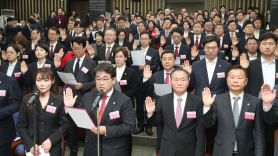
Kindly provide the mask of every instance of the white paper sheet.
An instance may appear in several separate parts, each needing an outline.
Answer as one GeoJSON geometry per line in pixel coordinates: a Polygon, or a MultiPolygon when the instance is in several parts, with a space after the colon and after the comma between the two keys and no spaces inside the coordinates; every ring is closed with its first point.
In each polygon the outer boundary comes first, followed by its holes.
{"type": "MultiPolygon", "coordinates": [[[[42,153],[38,156],[50,156],[50,153],[45,153],[42,147],[40,146],[39,145],[40,153],[42,153]]],[[[26,156],[35,156],[30,152],[26,152],[25,150],[26,156]]]]}
{"type": "Polygon", "coordinates": [[[155,88],[156,95],[161,96],[171,93],[172,93],[172,88],[170,84],[154,84],[154,88],[155,88]]]}
{"type": "Polygon", "coordinates": [[[98,61],[98,64],[106,63],[111,64],[111,61],[98,61]]]}
{"type": "Polygon", "coordinates": [[[73,74],[71,73],[57,72],[62,81],[66,84],[68,84],[73,85],[77,83],[77,82],[73,74]]]}
{"type": "Polygon", "coordinates": [[[94,127],[96,127],[87,110],[83,108],[66,107],[65,108],[65,112],[69,114],[77,126],[81,128],[90,129],[94,127]]]}
{"type": "Polygon", "coordinates": [[[133,65],[138,65],[136,66],[141,65],[145,65],[146,63],[145,64],[145,59],[144,52],[141,50],[134,50],[136,51],[131,51],[131,55],[133,63],[133,65]]]}

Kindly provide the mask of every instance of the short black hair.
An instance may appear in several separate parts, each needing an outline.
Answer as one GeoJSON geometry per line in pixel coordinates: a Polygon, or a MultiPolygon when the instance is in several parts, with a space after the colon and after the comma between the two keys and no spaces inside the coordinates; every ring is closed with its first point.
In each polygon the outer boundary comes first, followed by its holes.
{"type": "Polygon", "coordinates": [[[175,57],[173,58],[176,59],[176,55],[175,55],[174,51],[170,50],[166,50],[164,51],[163,51],[161,55],[161,60],[163,56],[163,55],[167,54],[171,54],[175,57]]]}
{"type": "Polygon", "coordinates": [[[231,70],[242,70],[244,73],[247,79],[248,77],[247,70],[240,65],[233,65],[229,67],[227,71],[227,78],[229,73],[231,70]]]}
{"type": "Polygon", "coordinates": [[[16,52],[16,53],[20,53],[20,49],[16,44],[12,43],[10,43],[6,48],[7,51],[8,47],[12,47],[16,52]]]}
{"type": "Polygon", "coordinates": [[[71,44],[72,42],[72,46],[74,42],[78,44],[78,45],[82,44],[83,48],[86,47],[86,39],[83,37],[74,37],[73,39],[72,37],[71,44]]]}
{"type": "Polygon", "coordinates": [[[102,71],[107,73],[111,75],[110,76],[111,78],[115,78],[116,76],[116,69],[112,64],[106,63],[102,63],[100,64],[96,67],[94,68],[95,74],[96,77],[96,73],[102,71]]]}
{"type": "Polygon", "coordinates": [[[260,43],[265,40],[269,39],[273,39],[277,45],[277,36],[275,34],[271,33],[265,33],[261,35],[259,39],[259,43],[260,43]]]}
{"type": "Polygon", "coordinates": [[[183,35],[182,31],[179,27],[175,27],[177,28],[172,29],[171,33],[173,36],[173,33],[178,33],[182,36],[183,35]]]}
{"type": "Polygon", "coordinates": [[[189,29],[191,29],[191,24],[188,20],[184,20],[186,21],[183,21],[182,28],[185,22],[186,23],[189,25],[189,29]]]}
{"type": "Polygon", "coordinates": [[[170,73],[170,77],[172,80],[172,76],[175,72],[179,71],[183,71],[182,72],[186,73],[188,80],[190,80],[190,75],[188,71],[180,67],[176,68],[170,73]]]}
{"type": "Polygon", "coordinates": [[[218,37],[215,35],[208,35],[201,41],[204,48],[206,44],[212,42],[216,41],[214,42],[216,42],[218,47],[220,47],[220,41],[219,37],[218,37]]]}
{"type": "Polygon", "coordinates": [[[31,18],[29,18],[28,20],[28,24],[29,23],[33,25],[37,22],[33,19],[31,18]]]}
{"type": "Polygon", "coordinates": [[[119,22],[121,20],[125,21],[127,21],[125,20],[127,19],[122,16],[121,15],[118,19],[119,22]]]}
{"type": "Polygon", "coordinates": [[[246,26],[250,24],[254,27],[252,28],[255,28],[254,24],[250,21],[252,20],[246,20],[243,25],[242,29],[245,29],[246,26]]]}
{"type": "Polygon", "coordinates": [[[104,33],[101,31],[97,31],[95,34],[95,38],[97,34],[98,35],[103,37],[101,38],[104,38],[104,33]]]}
{"type": "Polygon", "coordinates": [[[258,40],[254,37],[251,37],[247,38],[247,39],[245,43],[246,46],[248,42],[250,40],[255,40],[257,43],[258,45],[258,40]]]}
{"type": "Polygon", "coordinates": [[[203,26],[201,22],[196,22],[193,24],[193,28],[196,24],[200,24],[202,28],[203,26]]]}
{"type": "Polygon", "coordinates": [[[82,23],[78,21],[77,20],[74,24],[74,27],[79,26],[81,28],[83,28],[84,27],[82,23]]]}
{"type": "Polygon", "coordinates": [[[228,21],[227,25],[228,27],[231,23],[235,23],[236,25],[236,21],[234,20],[230,20],[231,21],[228,21]]]}
{"type": "Polygon", "coordinates": [[[52,30],[56,32],[56,34],[60,34],[60,31],[57,27],[53,26],[48,29],[51,30],[52,30]]]}
{"type": "Polygon", "coordinates": [[[49,51],[49,46],[47,44],[40,42],[35,46],[35,50],[38,46],[39,47],[45,50],[47,54],[49,51]]]}
{"type": "Polygon", "coordinates": [[[150,40],[152,37],[150,33],[151,32],[145,31],[143,31],[140,35],[140,39],[142,35],[147,34],[149,37],[150,40]]]}

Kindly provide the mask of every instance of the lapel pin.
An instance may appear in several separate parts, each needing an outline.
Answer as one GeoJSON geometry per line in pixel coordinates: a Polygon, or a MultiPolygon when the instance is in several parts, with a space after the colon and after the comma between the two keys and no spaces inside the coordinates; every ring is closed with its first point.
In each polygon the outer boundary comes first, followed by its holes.
{"type": "Polygon", "coordinates": [[[218,66],[221,67],[221,65],[218,66]]]}
{"type": "Polygon", "coordinates": [[[53,105],[53,103],[50,104],[53,105]]]}
{"type": "Polygon", "coordinates": [[[114,106],[116,104],[114,100],[113,102],[114,106]]]}
{"type": "Polygon", "coordinates": [[[248,102],[247,106],[251,105],[249,104],[248,102]]]}
{"type": "Polygon", "coordinates": [[[0,83],[1,85],[1,80],[0,83]]]}

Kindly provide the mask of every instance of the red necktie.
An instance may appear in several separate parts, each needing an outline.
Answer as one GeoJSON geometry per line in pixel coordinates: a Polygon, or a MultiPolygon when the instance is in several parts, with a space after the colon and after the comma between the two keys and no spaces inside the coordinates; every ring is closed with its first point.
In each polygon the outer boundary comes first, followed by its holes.
{"type": "Polygon", "coordinates": [[[175,50],[175,54],[177,58],[178,56],[178,48],[180,47],[176,46],[175,50]]]}
{"type": "Polygon", "coordinates": [[[99,124],[101,121],[101,119],[105,109],[106,105],[106,98],[107,100],[108,96],[103,96],[102,98],[102,102],[99,114],[99,124]]]}
{"type": "Polygon", "coordinates": [[[170,36],[169,35],[169,31],[166,31],[166,37],[170,36]]]}
{"type": "Polygon", "coordinates": [[[177,99],[178,104],[176,110],[176,123],[177,129],[179,127],[182,120],[182,109],[181,105],[182,99],[180,98],[177,99]]]}
{"type": "Polygon", "coordinates": [[[171,73],[167,72],[166,75],[165,84],[169,84],[169,74],[171,73]]]}
{"type": "Polygon", "coordinates": [[[105,57],[106,61],[108,61],[111,53],[111,49],[110,51],[111,47],[107,47],[108,49],[105,57]]]}
{"type": "Polygon", "coordinates": [[[53,56],[53,47],[55,47],[51,44],[50,57],[51,59],[53,56]]]}
{"type": "Polygon", "coordinates": [[[196,35],[196,39],[195,44],[196,48],[198,48],[198,43],[199,45],[198,41],[198,37],[196,35]]]}

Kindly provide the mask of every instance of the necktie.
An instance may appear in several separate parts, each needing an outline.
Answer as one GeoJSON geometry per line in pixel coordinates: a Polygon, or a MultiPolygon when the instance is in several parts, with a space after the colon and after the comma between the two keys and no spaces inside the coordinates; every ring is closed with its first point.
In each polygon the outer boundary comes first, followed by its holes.
{"type": "Polygon", "coordinates": [[[169,31],[166,31],[166,37],[170,36],[169,35],[169,31]]]}
{"type": "Polygon", "coordinates": [[[103,96],[102,99],[102,103],[100,108],[99,117],[99,124],[101,121],[101,119],[105,109],[106,105],[106,99],[109,97],[107,96],[103,96]]]}
{"type": "Polygon", "coordinates": [[[111,49],[110,51],[111,47],[107,47],[107,49],[108,49],[105,57],[106,61],[108,61],[111,53],[111,49]]]}
{"type": "Polygon", "coordinates": [[[166,74],[165,84],[169,84],[169,77],[170,73],[168,71],[166,74]]]}
{"type": "Polygon", "coordinates": [[[196,38],[195,45],[197,49],[199,45],[198,41],[199,43],[198,38],[198,36],[196,36],[196,38]]]}
{"type": "Polygon", "coordinates": [[[182,100],[183,99],[179,98],[177,100],[178,103],[176,111],[176,123],[177,129],[179,127],[182,119],[182,111],[181,104],[182,100]]]}
{"type": "Polygon", "coordinates": [[[53,48],[54,48],[53,44],[51,44],[50,57],[51,60],[53,56],[53,48]]]}
{"type": "Polygon", "coordinates": [[[178,56],[178,48],[180,47],[176,46],[175,49],[175,54],[177,58],[178,56]]]}
{"type": "MultiPolygon", "coordinates": [[[[237,128],[237,126],[239,118],[239,112],[238,99],[239,101],[240,97],[233,97],[234,101],[233,110],[234,121],[237,128]]],[[[237,143],[235,139],[235,142],[234,151],[237,151],[237,143]]]]}
{"type": "Polygon", "coordinates": [[[75,66],[74,75],[76,76],[78,72],[80,67],[79,66],[80,59],[78,58],[75,66]]]}
{"type": "Polygon", "coordinates": [[[234,35],[233,34],[232,32],[230,38],[231,36],[231,40],[232,40],[234,35]]]}

